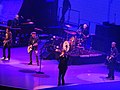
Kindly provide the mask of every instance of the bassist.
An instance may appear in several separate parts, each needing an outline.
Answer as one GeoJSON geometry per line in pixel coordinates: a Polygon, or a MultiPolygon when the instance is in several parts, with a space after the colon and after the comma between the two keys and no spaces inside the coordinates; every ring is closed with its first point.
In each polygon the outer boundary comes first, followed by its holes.
{"type": "Polygon", "coordinates": [[[108,77],[106,77],[107,79],[114,80],[114,74],[115,62],[118,55],[118,51],[116,47],[116,43],[114,42],[112,42],[111,47],[111,51],[109,56],[107,56],[108,64],[109,74],[108,72],[108,77]]]}

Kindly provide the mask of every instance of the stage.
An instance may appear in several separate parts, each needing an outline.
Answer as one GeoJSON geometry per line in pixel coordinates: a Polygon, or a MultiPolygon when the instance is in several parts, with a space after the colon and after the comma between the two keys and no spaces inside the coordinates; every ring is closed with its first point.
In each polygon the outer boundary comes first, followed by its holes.
{"type": "MultiPolygon", "coordinates": [[[[20,47],[18,48],[12,48],[11,51],[11,59],[10,61],[6,61],[0,60],[0,84],[1,86],[10,87],[22,89],[32,90],[43,89],[50,89],[50,88],[55,90],[60,89],[58,90],[64,89],[62,90],[66,89],[73,90],[74,88],[78,90],[79,89],[88,89],[89,86],[91,89],[95,89],[93,88],[101,85],[102,90],[103,89],[108,88],[112,89],[114,88],[113,84],[118,85],[119,85],[120,81],[120,76],[119,72],[115,72],[115,80],[108,80],[105,78],[107,75],[108,71],[106,66],[104,63],[96,64],[77,65],[71,65],[69,66],[65,77],[66,84],[67,85],[58,87],[57,85],[58,73],[58,61],[56,60],[42,60],[42,72],[44,72],[44,74],[41,74],[35,73],[39,71],[39,66],[36,65],[35,59],[33,56],[33,65],[27,65],[29,61],[29,55],[27,52],[27,47],[20,47]],[[109,87],[107,86],[108,84],[109,86],[109,87]]],[[[2,57],[2,48],[0,48],[0,57],[2,57]]],[[[118,88],[116,90],[119,88],[120,88],[119,86],[115,86],[118,88]]]]}
{"type": "MultiPolygon", "coordinates": [[[[120,6],[120,0],[92,0],[92,2],[85,0],[0,0],[0,86],[0,90],[44,90],[48,89],[53,90],[110,90],[120,90],[120,45],[120,14],[119,10],[120,6]],[[64,61],[66,57],[64,56],[60,66],[68,64],[68,68],[65,77],[65,85],[61,86],[58,86],[58,76],[59,72],[58,67],[59,62],[58,60],[62,51],[65,51],[69,58],[68,63],[64,61]],[[2,60],[1,57],[6,58],[2,56],[3,52],[4,54],[3,47],[5,48],[11,46],[11,55],[9,54],[7,55],[12,56],[5,59],[7,60],[2,60]],[[38,52],[39,56],[33,54],[33,58],[32,65],[27,65],[32,63],[30,61],[30,56],[28,53],[28,49],[37,49],[38,47],[38,52]],[[36,59],[41,62],[39,67],[37,66],[36,59]],[[114,65],[115,67],[115,78],[112,72],[114,69],[114,65]],[[108,65],[109,67],[109,77],[107,80],[108,72],[108,65]],[[105,57],[109,55],[109,59],[105,57]],[[31,48],[26,47],[30,45],[31,48]],[[110,80],[111,78],[116,80],[110,80]],[[110,66],[108,64],[111,62],[110,66]],[[115,60],[115,66],[114,64],[115,60]]],[[[34,52],[37,54],[37,51],[34,52]]]]}

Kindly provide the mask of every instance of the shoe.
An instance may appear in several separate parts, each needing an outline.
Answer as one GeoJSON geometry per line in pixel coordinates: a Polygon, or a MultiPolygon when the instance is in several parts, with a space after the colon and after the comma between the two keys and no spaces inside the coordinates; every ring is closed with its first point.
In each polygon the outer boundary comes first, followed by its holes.
{"type": "Polygon", "coordinates": [[[58,79],[58,86],[62,85],[61,84],[61,83],[58,79]]]}
{"type": "Polygon", "coordinates": [[[62,85],[65,85],[65,83],[62,83],[62,85]]]}
{"type": "Polygon", "coordinates": [[[3,60],[6,58],[4,57],[0,58],[3,60]]]}
{"type": "Polygon", "coordinates": [[[62,85],[65,85],[65,82],[63,78],[62,81],[62,85]]]}
{"type": "Polygon", "coordinates": [[[5,58],[5,60],[10,60],[7,58],[5,58]]]}
{"type": "Polygon", "coordinates": [[[110,80],[110,77],[106,77],[107,80],[110,80]]]}
{"type": "Polygon", "coordinates": [[[109,78],[109,80],[114,80],[114,78],[109,78]]]}
{"type": "Polygon", "coordinates": [[[114,80],[114,78],[110,77],[106,77],[106,79],[110,80],[114,80]]]}
{"type": "Polygon", "coordinates": [[[31,62],[29,63],[28,64],[28,65],[32,65],[32,62],[31,62]]]}

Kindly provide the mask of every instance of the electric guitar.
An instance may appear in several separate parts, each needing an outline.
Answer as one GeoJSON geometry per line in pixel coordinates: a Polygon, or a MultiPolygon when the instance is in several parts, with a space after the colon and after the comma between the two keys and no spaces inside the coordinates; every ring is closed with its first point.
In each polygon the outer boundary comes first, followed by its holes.
{"type": "Polygon", "coordinates": [[[8,40],[4,40],[3,42],[3,46],[4,46],[10,41],[8,40]]]}
{"type": "Polygon", "coordinates": [[[32,47],[34,46],[30,45],[29,45],[27,49],[28,53],[30,53],[32,51],[32,47]]]}
{"type": "Polygon", "coordinates": [[[111,56],[107,56],[107,60],[109,63],[113,61],[112,60],[114,56],[112,54],[111,56]]]}
{"type": "Polygon", "coordinates": [[[77,33],[84,36],[82,38],[84,39],[82,40],[87,40],[89,37],[89,35],[85,35],[82,31],[83,30],[78,30],[77,33]]]}
{"type": "Polygon", "coordinates": [[[27,50],[29,54],[32,50],[33,48],[33,46],[37,46],[39,44],[37,43],[32,44],[34,45],[29,45],[27,49],[27,50]]]}
{"type": "Polygon", "coordinates": [[[85,40],[89,38],[89,35],[84,35],[86,34],[82,33],[84,41],[85,40]]]}

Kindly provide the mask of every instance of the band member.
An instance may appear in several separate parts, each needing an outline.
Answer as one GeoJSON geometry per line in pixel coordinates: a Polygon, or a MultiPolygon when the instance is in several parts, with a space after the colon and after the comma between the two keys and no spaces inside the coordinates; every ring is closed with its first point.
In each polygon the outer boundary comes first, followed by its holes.
{"type": "Polygon", "coordinates": [[[89,35],[89,29],[87,24],[83,24],[82,30],[81,31],[82,35],[83,45],[85,49],[89,49],[88,45],[89,35]]]}
{"type": "Polygon", "coordinates": [[[64,77],[66,73],[68,66],[67,64],[69,57],[65,52],[65,50],[62,50],[62,52],[59,57],[59,63],[58,67],[59,71],[58,84],[59,87],[61,84],[61,79],[62,81],[62,85],[65,85],[65,82],[64,77]]]}
{"type": "Polygon", "coordinates": [[[116,47],[116,43],[114,42],[112,42],[111,47],[111,51],[109,56],[107,56],[108,64],[109,74],[108,72],[108,77],[106,77],[107,79],[114,80],[114,72],[115,62],[118,55],[118,51],[116,47]]]}
{"type": "Polygon", "coordinates": [[[3,57],[0,59],[9,60],[10,60],[10,53],[12,42],[12,34],[9,28],[6,28],[6,32],[5,37],[3,43],[3,57]],[[8,57],[6,57],[6,50],[8,47],[8,57]]]}
{"type": "Polygon", "coordinates": [[[20,15],[16,15],[13,21],[13,27],[19,26],[20,23],[19,16],[20,15]]]}
{"type": "Polygon", "coordinates": [[[19,27],[20,26],[23,21],[24,23],[24,17],[22,16],[16,15],[13,21],[13,22],[12,26],[15,27],[19,27]]]}
{"type": "Polygon", "coordinates": [[[37,65],[39,66],[38,55],[38,37],[36,36],[36,32],[32,32],[31,35],[29,42],[28,51],[30,55],[30,61],[28,65],[32,65],[32,55],[33,51],[34,51],[36,58],[37,65]]]}
{"type": "Polygon", "coordinates": [[[89,30],[87,29],[89,29],[87,24],[83,24],[82,33],[84,38],[88,38],[89,36],[89,30]]]}

